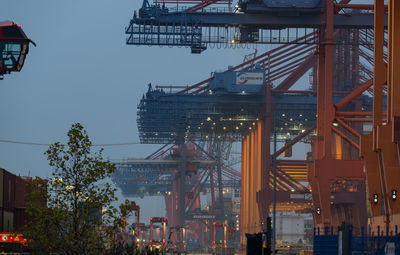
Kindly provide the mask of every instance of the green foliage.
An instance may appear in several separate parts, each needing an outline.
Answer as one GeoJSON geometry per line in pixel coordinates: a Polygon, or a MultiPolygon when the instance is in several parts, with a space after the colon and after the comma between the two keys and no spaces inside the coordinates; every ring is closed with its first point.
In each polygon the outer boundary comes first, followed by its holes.
{"type": "Polygon", "coordinates": [[[127,215],[123,211],[126,203],[133,204],[129,201],[119,207],[120,211],[111,205],[116,200],[115,193],[116,189],[107,181],[115,170],[115,166],[111,162],[103,160],[102,151],[91,153],[92,144],[85,129],[77,122],[71,128],[68,133],[68,141],[66,145],[58,143],[53,143],[45,153],[53,170],[51,179],[47,181],[37,178],[31,182],[31,191],[28,195],[27,211],[31,219],[26,225],[24,234],[33,241],[32,246],[36,254],[46,254],[54,252],[58,254],[106,254],[114,246],[116,235],[120,232],[122,224],[122,215],[127,215]]]}
{"type": "Polygon", "coordinates": [[[133,201],[129,201],[131,200],[126,199],[124,203],[119,206],[120,211],[123,217],[129,218],[128,217],[133,213],[132,208],[132,207],[136,206],[136,203],[133,201]]]}

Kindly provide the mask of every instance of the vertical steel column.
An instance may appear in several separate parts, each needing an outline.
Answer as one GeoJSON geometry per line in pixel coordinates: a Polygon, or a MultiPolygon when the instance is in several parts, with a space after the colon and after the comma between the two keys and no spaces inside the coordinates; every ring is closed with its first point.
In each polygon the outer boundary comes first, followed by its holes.
{"type": "Polygon", "coordinates": [[[254,169],[255,162],[254,157],[255,153],[254,146],[255,142],[254,141],[254,132],[250,132],[250,141],[249,152],[250,156],[249,159],[250,159],[248,172],[249,172],[250,185],[249,186],[249,201],[248,212],[250,219],[250,226],[249,233],[255,233],[255,227],[254,221],[255,223],[254,214],[255,205],[256,207],[255,200],[256,191],[255,186],[255,177],[254,179],[255,171],[255,167],[254,169]]]}
{"type": "Polygon", "coordinates": [[[389,36],[388,43],[388,52],[390,53],[388,58],[388,101],[389,97],[391,102],[387,101],[390,106],[390,113],[388,109],[388,131],[391,130],[391,137],[389,137],[392,143],[384,150],[385,179],[388,204],[388,210],[394,221],[391,227],[400,222],[400,206],[399,202],[392,198],[393,191],[398,192],[400,189],[400,162],[399,154],[400,132],[400,105],[399,101],[400,93],[400,51],[399,47],[400,43],[400,4],[398,0],[394,1],[390,0],[388,13],[389,19],[389,25],[388,32],[389,36]]]}
{"type": "Polygon", "coordinates": [[[242,248],[246,246],[246,240],[245,233],[249,231],[249,209],[248,211],[249,205],[249,173],[248,169],[249,159],[249,136],[245,136],[242,141],[242,158],[241,181],[241,227],[240,232],[242,248]]]}
{"type": "MultiPolygon", "coordinates": [[[[400,51],[399,47],[400,39],[400,5],[399,1],[395,1],[391,0],[393,1],[388,1],[391,3],[389,12],[391,15],[391,29],[392,29],[391,33],[392,37],[390,42],[391,54],[392,59],[391,60],[390,72],[391,78],[391,89],[392,91],[391,96],[392,120],[394,125],[395,118],[400,118],[400,105],[398,101],[400,97],[400,51]]],[[[393,137],[394,142],[399,142],[395,141],[395,137],[393,137]]],[[[393,130],[399,132],[399,130],[393,130]]]]}
{"type": "MultiPolygon", "coordinates": [[[[320,39],[318,65],[318,79],[317,102],[317,154],[315,158],[314,169],[315,178],[318,189],[317,189],[319,201],[315,203],[320,205],[320,213],[315,217],[322,217],[322,224],[329,227],[331,223],[330,194],[330,178],[334,176],[335,166],[338,167],[340,165],[337,161],[333,160],[332,153],[332,123],[335,117],[335,111],[332,103],[333,79],[333,52],[335,43],[334,40],[334,5],[333,0],[325,0],[325,27],[320,29],[320,39]]],[[[315,192],[314,187],[312,192],[315,192]]]]}
{"type": "Polygon", "coordinates": [[[136,223],[137,227],[137,232],[136,230],[137,234],[137,235],[140,239],[140,208],[139,206],[137,207],[138,209],[136,210],[137,214],[137,225],[136,223]]]}
{"type": "MultiPolygon", "coordinates": [[[[321,43],[318,47],[318,51],[317,82],[317,138],[316,155],[314,155],[314,159],[322,159],[324,154],[323,146],[324,144],[324,118],[325,102],[324,98],[325,92],[325,48],[321,43]]],[[[324,34],[322,29],[319,34],[319,40],[322,41],[324,40],[324,34]]]]}
{"type": "Polygon", "coordinates": [[[179,181],[179,222],[180,227],[185,225],[185,220],[186,198],[186,194],[185,183],[187,159],[186,158],[186,152],[185,143],[181,143],[181,160],[180,164],[179,181]]]}
{"type": "Polygon", "coordinates": [[[253,213],[255,221],[256,221],[258,226],[257,226],[256,230],[257,232],[262,230],[261,225],[262,227],[260,215],[258,208],[257,195],[260,192],[261,188],[261,167],[260,169],[261,161],[260,154],[261,150],[260,143],[260,129],[259,131],[256,127],[253,132],[254,134],[254,195],[253,193],[255,205],[253,213]]]}
{"type": "Polygon", "coordinates": [[[245,146],[246,146],[245,167],[245,189],[242,194],[244,197],[245,201],[243,213],[243,217],[245,218],[245,227],[243,231],[243,234],[250,231],[250,217],[249,213],[250,201],[250,168],[249,170],[250,162],[250,135],[246,136],[246,141],[245,146]]]}
{"type": "Polygon", "coordinates": [[[335,144],[335,158],[339,160],[345,159],[342,157],[344,157],[342,147],[342,139],[338,134],[334,134],[335,141],[334,146],[335,144]]]}
{"type": "Polygon", "coordinates": [[[375,0],[374,23],[375,23],[374,30],[374,71],[373,102],[373,129],[375,134],[378,126],[382,125],[383,107],[383,86],[387,79],[386,74],[386,70],[384,60],[384,9],[384,0],[375,0]]]}
{"type": "Polygon", "coordinates": [[[256,197],[258,208],[258,217],[260,220],[261,226],[265,228],[269,214],[269,207],[272,201],[271,193],[271,189],[269,185],[270,181],[270,172],[272,168],[272,159],[270,151],[271,123],[272,110],[271,101],[271,92],[272,88],[271,85],[267,84],[264,89],[265,105],[262,120],[257,122],[257,160],[258,164],[257,167],[258,171],[257,184],[257,192],[256,197]]]}
{"type": "MultiPolygon", "coordinates": [[[[212,211],[215,215],[216,213],[215,195],[215,191],[214,178],[213,167],[211,167],[209,168],[210,174],[210,179],[211,189],[211,193],[212,211]]],[[[209,154],[212,155],[212,138],[210,138],[209,143],[209,154]]]]}
{"type": "Polygon", "coordinates": [[[223,190],[222,175],[222,171],[221,166],[222,162],[221,151],[222,150],[221,145],[221,141],[219,140],[217,140],[217,158],[216,156],[217,162],[217,166],[218,186],[218,193],[219,191],[218,198],[219,200],[217,216],[218,221],[223,221],[225,217],[224,210],[223,190]]]}
{"type": "Polygon", "coordinates": [[[325,41],[325,94],[324,98],[325,100],[324,123],[324,156],[331,158],[332,154],[332,128],[331,124],[335,117],[335,113],[332,101],[333,77],[333,56],[334,44],[335,46],[333,31],[334,33],[334,23],[333,19],[334,13],[334,5],[333,0],[326,0],[326,16],[325,41]]]}
{"type": "Polygon", "coordinates": [[[163,224],[163,235],[162,242],[164,246],[166,242],[166,222],[161,223],[163,224]]]}
{"type": "MultiPolygon", "coordinates": [[[[391,48],[393,35],[391,32],[393,25],[393,19],[392,15],[393,7],[393,2],[389,0],[388,3],[388,24],[387,55],[387,64],[388,64],[386,72],[387,84],[387,111],[388,121],[390,121],[390,116],[392,116],[392,96],[391,98],[392,92],[392,76],[391,74],[392,70],[391,65],[393,57],[392,54],[392,46],[391,48]]],[[[383,30],[383,27],[379,28],[383,30]]],[[[383,48],[383,43],[382,46],[383,48]]]]}
{"type": "Polygon", "coordinates": [[[265,88],[265,113],[263,117],[262,124],[260,128],[262,128],[261,137],[262,154],[261,163],[261,182],[262,198],[264,205],[262,208],[263,214],[259,214],[264,223],[266,224],[267,217],[269,216],[269,207],[271,202],[271,198],[269,194],[271,190],[269,185],[270,181],[270,172],[272,168],[272,162],[270,143],[272,124],[272,87],[269,83],[265,88]]]}
{"type": "Polygon", "coordinates": [[[153,223],[154,222],[150,221],[150,226],[149,239],[150,245],[152,243],[153,237],[153,223]]]}
{"type": "Polygon", "coordinates": [[[245,199],[244,194],[246,177],[245,179],[245,156],[246,154],[245,149],[246,151],[245,140],[247,138],[242,138],[241,145],[241,187],[240,206],[240,249],[244,248],[245,243],[244,236],[245,230],[244,232],[245,222],[244,213],[245,199]]]}
{"type": "Polygon", "coordinates": [[[277,154],[276,156],[277,150],[277,143],[276,138],[277,140],[276,131],[276,121],[274,116],[273,118],[273,140],[274,145],[273,162],[273,243],[272,245],[273,255],[275,255],[276,237],[276,192],[277,184],[276,180],[277,170],[277,158],[276,160],[277,154]]]}
{"type": "MultiPolygon", "coordinates": [[[[359,43],[360,39],[360,35],[359,30],[353,30],[353,36],[352,40],[353,44],[352,49],[352,72],[351,76],[352,82],[352,90],[353,90],[360,86],[360,47],[359,43]]],[[[363,132],[363,123],[354,123],[350,126],[361,135],[363,132]]],[[[363,103],[361,98],[359,98],[355,100],[355,111],[362,111],[362,105],[363,103]]],[[[359,158],[360,156],[360,151],[350,147],[351,152],[351,158],[359,158]]]]}
{"type": "Polygon", "coordinates": [[[400,2],[397,0],[388,0],[388,51],[387,68],[385,67],[383,54],[384,48],[384,0],[375,0],[375,4],[374,8],[375,12],[374,57],[374,75],[373,136],[369,135],[362,136],[362,153],[364,157],[368,183],[373,219],[372,217],[371,222],[374,227],[386,225],[386,232],[394,231],[394,226],[400,222],[400,205],[396,196],[392,197],[393,193],[400,189],[399,181],[400,177],[399,147],[400,137],[400,104],[398,99],[400,96],[400,51],[399,47],[400,41],[400,2]],[[383,113],[383,86],[386,80],[387,86],[387,123],[383,123],[382,117],[383,113]],[[382,194],[385,216],[381,215],[380,208],[380,198],[382,194]]]}
{"type": "Polygon", "coordinates": [[[171,202],[172,204],[171,209],[170,211],[172,216],[172,220],[171,224],[173,224],[172,226],[178,225],[179,223],[177,212],[178,206],[177,200],[178,196],[177,191],[178,186],[177,184],[177,180],[175,180],[175,185],[173,185],[172,191],[170,196],[171,198],[171,202]]]}
{"type": "MultiPolygon", "coordinates": [[[[381,184],[381,192],[378,197],[380,197],[382,193],[384,198],[383,200],[384,210],[386,217],[385,221],[386,223],[386,229],[389,229],[390,217],[388,195],[386,191],[385,172],[385,168],[383,162],[384,158],[379,143],[379,127],[382,126],[383,106],[383,89],[386,79],[390,79],[390,77],[386,77],[386,71],[384,60],[384,0],[375,0],[374,31],[374,84],[373,107],[373,121],[374,143],[374,149],[377,153],[378,164],[379,168],[377,169],[379,172],[381,184]]],[[[388,82],[387,89],[388,97],[387,108],[389,114],[391,106],[389,103],[390,91],[390,82],[388,82]]],[[[390,50],[388,46],[388,63],[390,66],[390,50]]],[[[390,33],[389,34],[388,45],[390,42],[390,33]]],[[[389,26],[390,24],[390,15],[389,18],[389,26]]],[[[390,118],[388,115],[388,121],[390,118]]]]}
{"type": "MultiPolygon", "coordinates": [[[[225,221],[223,224],[224,237],[223,242],[224,248],[227,248],[227,224],[225,221]]],[[[225,250],[224,251],[225,253],[225,250]]]]}
{"type": "Polygon", "coordinates": [[[257,204],[255,210],[261,226],[260,230],[263,230],[264,220],[264,216],[266,212],[259,210],[261,205],[262,208],[265,202],[266,201],[263,201],[264,203],[260,203],[257,199],[257,194],[262,194],[262,177],[263,173],[262,164],[262,143],[261,136],[262,138],[261,132],[262,134],[261,123],[256,123],[258,124],[253,126],[257,128],[255,130],[257,137],[256,139],[257,145],[256,159],[257,165],[257,191],[255,195],[257,204]]]}

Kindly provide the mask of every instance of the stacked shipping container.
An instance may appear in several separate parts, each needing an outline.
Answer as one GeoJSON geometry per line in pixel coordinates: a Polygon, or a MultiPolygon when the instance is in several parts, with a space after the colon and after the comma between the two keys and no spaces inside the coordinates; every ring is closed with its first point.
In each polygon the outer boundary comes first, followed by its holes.
{"type": "Polygon", "coordinates": [[[19,231],[23,228],[26,217],[25,208],[26,201],[25,196],[29,191],[29,185],[28,181],[5,170],[1,168],[0,169],[0,232],[15,232],[19,231]]]}

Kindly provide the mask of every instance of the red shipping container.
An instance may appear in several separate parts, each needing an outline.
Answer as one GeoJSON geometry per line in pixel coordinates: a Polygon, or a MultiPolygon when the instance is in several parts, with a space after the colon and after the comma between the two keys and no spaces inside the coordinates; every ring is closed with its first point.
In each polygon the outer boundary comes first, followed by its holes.
{"type": "MultiPolygon", "coordinates": [[[[0,189],[0,208],[3,208],[3,187],[1,186],[0,189]]],[[[0,185],[2,185],[3,185],[3,178],[4,172],[5,170],[1,168],[0,169],[0,185]]],[[[0,220],[2,219],[0,216],[0,220]]]]}
{"type": "Polygon", "coordinates": [[[0,210],[0,232],[4,232],[3,225],[3,210],[0,210]]]}
{"type": "Polygon", "coordinates": [[[13,211],[15,206],[15,182],[16,176],[4,170],[3,179],[3,208],[8,211],[13,211]]]}
{"type": "Polygon", "coordinates": [[[28,182],[20,177],[17,176],[15,180],[15,208],[24,208],[25,206],[26,201],[25,196],[29,191],[29,186],[28,182]]]}
{"type": "Polygon", "coordinates": [[[13,232],[14,230],[14,212],[12,211],[3,210],[3,232],[13,232]]]}
{"type": "Polygon", "coordinates": [[[14,213],[14,231],[22,231],[25,224],[25,221],[27,217],[27,215],[25,211],[25,208],[15,208],[14,213]]]}

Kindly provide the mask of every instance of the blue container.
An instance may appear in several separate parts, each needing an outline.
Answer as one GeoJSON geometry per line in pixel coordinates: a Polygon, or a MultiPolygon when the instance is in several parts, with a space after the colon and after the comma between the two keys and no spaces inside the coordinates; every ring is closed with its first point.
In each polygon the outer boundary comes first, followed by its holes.
{"type": "Polygon", "coordinates": [[[217,72],[215,74],[215,79],[210,82],[210,89],[219,94],[249,94],[247,93],[256,94],[263,93],[264,89],[265,77],[265,69],[256,69],[241,71],[217,72]]]}

